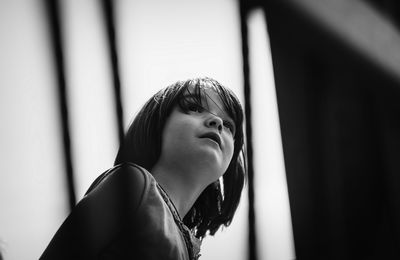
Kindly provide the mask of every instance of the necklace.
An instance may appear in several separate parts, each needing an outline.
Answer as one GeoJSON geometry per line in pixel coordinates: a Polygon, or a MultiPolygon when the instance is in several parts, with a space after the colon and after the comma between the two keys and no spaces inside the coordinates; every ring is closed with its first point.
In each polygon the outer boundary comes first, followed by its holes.
{"type": "Polygon", "coordinates": [[[194,252],[193,248],[193,244],[191,239],[191,235],[189,230],[183,222],[176,207],[166,191],[165,191],[159,183],[157,183],[157,187],[158,187],[163,198],[165,202],[168,206],[174,218],[175,222],[179,228],[184,238],[184,239],[189,256],[190,260],[195,260],[199,258],[201,254],[194,252]]]}
{"type": "MultiPolygon", "coordinates": [[[[172,215],[176,216],[174,215],[176,215],[179,221],[183,223],[183,222],[175,205],[171,199],[168,194],[162,187],[159,183],[157,183],[157,187],[162,190],[162,195],[166,195],[162,197],[165,199],[163,200],[167,199],[173,207],[174,208],[173,213],[177,213],[172,215]]],[[[167,204],[169,204],[168,202],[167,204]]]]}

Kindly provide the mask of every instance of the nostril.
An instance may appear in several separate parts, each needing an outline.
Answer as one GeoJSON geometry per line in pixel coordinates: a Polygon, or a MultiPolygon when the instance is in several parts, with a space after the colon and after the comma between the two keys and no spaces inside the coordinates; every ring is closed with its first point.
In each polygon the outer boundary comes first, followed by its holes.
{"type": "Polygon", "coordinates": [[[222,131],[222,125],[218,123],[219,122],[212,120],[214,121],[210,121],[209,124],[210,127],[216,127],[218,131],[222,131]]]}
{"type": "Polygon", "coordinates": [[[205,122],[206,126],[214,128],[220,132],[222,131],[223,127],[222,119],[218,118],[220,117],[215,116],[208,118],[205,122]]]}

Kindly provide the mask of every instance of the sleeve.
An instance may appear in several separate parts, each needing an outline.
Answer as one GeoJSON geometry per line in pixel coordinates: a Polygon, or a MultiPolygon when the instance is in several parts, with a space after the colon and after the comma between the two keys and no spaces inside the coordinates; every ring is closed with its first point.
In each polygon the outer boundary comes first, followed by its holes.
{"type": "Polygon", "coordinates": [[[56,233],[46,249],[40,259],[87,259],[94,258],[114,240],[119,232],[123,229],[125,224],[133,217],[142,200],[146,185],[146,180],[144,172],[138,167],[130,164],[125,164],[117,169],[100,183],[78,203],[56,233]]]}

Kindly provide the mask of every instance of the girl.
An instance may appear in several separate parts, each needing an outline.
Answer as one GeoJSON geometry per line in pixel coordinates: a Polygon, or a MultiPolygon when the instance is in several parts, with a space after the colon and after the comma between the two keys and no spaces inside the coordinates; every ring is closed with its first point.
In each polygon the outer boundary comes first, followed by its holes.
{"type": "Polygon", "coordinates": [[[201,241],[207,234],[214,235],[221,225],[229,226],[239,203],[245,176],[245,161],[243,141],[243,111],[238,99],[231,91],[209,77],[178,82],[156,93],[144,106],[133,121],[119,150],[115,162],[115,166],[98,177],[59,229],[40,259],[172,259],[198,259],[201,241]]]}

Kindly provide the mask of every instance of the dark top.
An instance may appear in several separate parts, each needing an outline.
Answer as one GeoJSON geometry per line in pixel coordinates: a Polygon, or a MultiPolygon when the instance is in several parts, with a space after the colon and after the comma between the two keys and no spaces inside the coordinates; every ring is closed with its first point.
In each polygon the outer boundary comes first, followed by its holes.
{"type": "Polygon", "coordinates": [[[199,259],[200,242],[182,222],[172,202],[166,193],[147,170],[134,164],[127,163],[116,166],[99,176],[90,187],[87,193],[60,228],[40,259],[89,259],[137,259],[150,260],[157,259],[186,260],[199,259]]]}

